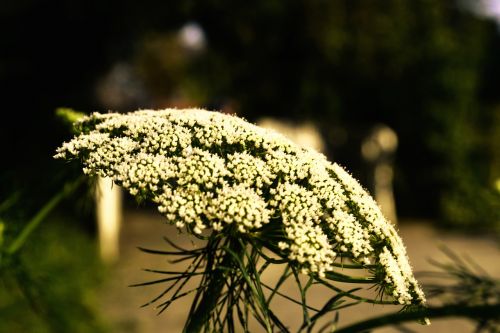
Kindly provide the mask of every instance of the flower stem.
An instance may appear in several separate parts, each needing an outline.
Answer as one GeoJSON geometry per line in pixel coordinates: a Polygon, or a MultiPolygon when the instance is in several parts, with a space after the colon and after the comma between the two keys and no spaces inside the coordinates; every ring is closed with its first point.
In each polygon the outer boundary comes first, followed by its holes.
{"type": "MultiPolygon", "coordinates": [[[[193,313],[189,317],[184,330],[185,333],[199,333],[208,321],[216,307],[226,282],[226,274],[228,274],[228,268],[234,267],[234,259],[232,254],[228,252],[225,252],[222,260],[215,268],[213,272],[209,266],[204,274],[209,274],[211,277],[200,302],[193,313]]],[[[237,239],[229,242],[229,246],[235,253],[240,254],[243,250],[237,239]]]]}
{"type": "Polygon", "coordinates": [[[59,203],[60,201],[75,190],[82,182],[84,178],[80,176],[78,179],[71,183],[66,184],[63,189],[51,198],[37,213],[27,224],[16,238],[10,245],[6,250],[7,254],[12,255],[16,253],[24,244],[30,235],[47,216],[59,203]]]}
{"type": "Polygon", "coordinates": [[[385,315],[360,322],[354,324],[344,328],[334,331],[337,333],[354,333],[365,332],[375,328],[382,327],[388,325],[394,325],[399,323],[427,318],[461,317],[467,317],[475,319],[480,318],[489,319],[494,318],[498,318],[500,311],[500,304],[495,304],[491,305],[470,306],[458,305],[449,305],[438,307],[421,308],[415,311],[407,312],[401,312],[385,315]]]}

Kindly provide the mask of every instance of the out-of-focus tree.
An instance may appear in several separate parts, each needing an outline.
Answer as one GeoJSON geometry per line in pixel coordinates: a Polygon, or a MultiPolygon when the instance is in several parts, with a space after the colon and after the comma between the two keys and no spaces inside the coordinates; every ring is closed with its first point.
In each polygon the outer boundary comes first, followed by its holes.
{"type": "MultiPolygon", "coordinates": [[[[377,123],[385,123],[398,133],[400,143],[397,156],[395,186],[399,212],[404,215],[439,217],[460,226],[490,227],[499,221],[498,194],[492,186],[495,170],[494,154],[498,154],[493,139],[498,131],[498,125],[494,126],[500,95],[497,91],[500,55],[498,30],[493,22],[476,16],[453,0],[386,1],[258,0],[250,2],[219,0],[173,2],[152,0],[138,2],[129,0],[100,2],[78,0],[69,2],[25,0],[2,4],[0,8],[0,36],[3,51],[0,55],[0,84],[6,97],[3,101],[4,112],[10,112],[16,119],[0,132],[5,158],[17,167],[1,173],[2,184],[16,184],[15,179],[25,180],[28,160],[48,158],[36,166],[52,171],[54,166],[48,161],[53,149],[64,133],[51,116],[56,107],[67,105],[82,110],[102,109],[95,95],[95,85],[114,64],[124,62],[133,64],[152,97],[159,101],[163,95],[181,94],[182,99],[206,107],[230,101],[240,114],[252,120],[262,115],[315,119],[325,134],[333,159],[347,165],[361,180],[360,143],[367,130],[377,123]],[[197,22],[205,33],[206,46],[197,57],[177,58],[186,53],[174,35],[188,22],[197,22]]],[[[144,107],[162,104],[144,101],[144,107]]]]}
{"type": "MultiPolygon", "coordinates": [[[[203,72],[207,87],[217,96],[223,94],[237,98],[241,107],[240,112],[251,118],[260,113],[299,118],[308,117],[315,119],[328,136],[336,160],[359,167],[359,143],[367,128],[378,122],[388,123],[399,134],[401,145],[398,155],[397,192],[402,213],[431,217],[437,213],[445,220],[459,226],[491,227],[500,221],[499,198],[491,186],[489,166],[492,160],[491,139],[493,109],[481,99],[481,93],[495,85],[496,80],[485,72],[485,67],[499,63],[491,55],[491,46],[498,42],[498,31],[493,22],[478,18],[453,1],[414,1],[392,0],[379,3],[364,1],[295,1],[283,3],[278,1],[259,1],[246,4],[232,2],[210,1],[203,6],[194,6],[194,15],[206,30],[210,47],[201,67],[210,69],[203,72]],[[347,129],[347,137],[337,134],[339,127],[347,129]]],[[[498,102],[500,95],[490,94],[490,98],[498,102]]]]}

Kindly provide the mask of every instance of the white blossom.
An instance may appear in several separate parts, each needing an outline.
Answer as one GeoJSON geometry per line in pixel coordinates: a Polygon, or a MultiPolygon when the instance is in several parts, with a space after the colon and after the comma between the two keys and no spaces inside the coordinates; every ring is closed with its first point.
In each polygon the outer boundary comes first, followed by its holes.
{"type": "Polygon", "coordinates": [[[276,226],[283,232],[273,247],[305,273],[323,277],[335,268],[335,262],[342,257],[363,265],[375,265],[381,269],[386,283],[394,298],[402,304],[425,303],[424,295],[413,275],[404,246],[395,229],[382,214],[377,204],[361,185],[340,166],[330,162],[320,153],[300,148],[278,133],[255,126],[238,117],[197,109],[181,110],[168,109],[159,111],[143,110],[126,114],[91,114],[75,124],[81,133],[59,148],[55,157],[69,159],[77,158],[82,161],[84,173],[110,177],[133,195],[152,200],[168,221],[180,228],[185,227],[197,234],[209,229],[219,232],[238,233],[266,237],[266,226],[276,226]]]}

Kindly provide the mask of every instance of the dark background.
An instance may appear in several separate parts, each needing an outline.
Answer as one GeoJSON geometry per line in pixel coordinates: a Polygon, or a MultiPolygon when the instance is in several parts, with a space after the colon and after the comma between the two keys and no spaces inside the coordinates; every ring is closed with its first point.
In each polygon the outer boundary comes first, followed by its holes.
{"type": "Polygon", "coordinates": [[[70,107],[84,112],[113,110],[130,111],[139,108],[177,106],[198,106],[213,109],[228,108],[252,121],[263,115],[300,121],[311,120],[317,124],[326,141],[330,158],[344,165],[366,185],[365,165],[360,156],[360,143],[374,125],[382,122],[395,130],[400,140],[395,160],[395,193],[399,216],[431,218],[439,223],[473,231],[499,231],[500,199],[494,183],[500,178],[500,42],[498,25],[493,20],[475,13],[472,1],[426,0],[349,1],[263,0],[251,1],[89,1],[19,0],[3,1],[0,7],[0,84],[2,116],[0,134],[2,157],[0,177],[2,199],[17,190],[30,194],[25,207],[35,206],[77,172],[63,162],[52,160],[55,148],[72,135],[67,126],[53,115],[57,107],[70,107]],[[187,24],[196,25],[204,33],[204,46],[194,50],[181,43],[177,34],[187,24]]]}

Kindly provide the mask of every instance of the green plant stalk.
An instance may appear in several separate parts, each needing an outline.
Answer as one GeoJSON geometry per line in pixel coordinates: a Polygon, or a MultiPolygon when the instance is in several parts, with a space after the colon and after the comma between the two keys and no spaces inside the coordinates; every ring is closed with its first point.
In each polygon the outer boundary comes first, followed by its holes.
{"type": "MultiPolygon", "coordinates": [[[[200,302],[193,313],[188,320],[184,330],[185,333],[199,333],[208,321],[218,303],[221,294],[226,283],[226,275],[228,272],[227,268],[233,266],[234,261],[233,254],[226,252],[220,264],[215,269],[211,276],[213,276],[207,287],[200,302]]],[[[236,253],[240,254],[243,250],[237,240],[230,242],[230,246],[236,253]]]]}
{"type": "Polygon", "coordinates": [[[466,317],[474,319],[480,318],[489,319],[500,319],[500,304],[494,304],[492,305],[469,306],[459,305],[450,305],[439,307],[434,307],[422,308],[418,310],[410,312],[402,312],[385,315],[356,323],[347,327],[336,330],[335,333],[358,333],[365,332],[372,329],[395,324],[427,318],[461,317],[466,317]]]}
{"type": "Polygon", "coordinates": [[[66,184],[63,189],[51,198],[36,214],[28,223],[21,232],[6,250],[6,254],[12,255],[19,251],[31,234],[40,224],[47,216],[65,197],[73,192],[83,181],[84,177],[79,177],[78,179],[71,183],[66,184]]]}
{"type": "MultiPolygon", "coordinates": [[[[2,250],[4,241],[5,222],[1,219],[0,220],[0,251],[2,250]]],[[[1,260],[1,256],[0,258],[1,260]]]]}
{"type": "MultiPolygon", "coordinates": [[[[242,273],[251,291],[253,296],[256,297],[257,304],[261,312],[264,316],[262,323],[265,327],[267,332],[272,332],[272,329],[270,325],[269,318],[271,312],[267,305],[261,286],[262,285],[259,277],[260,273],[256,272],[256,267],[252,265],[250,268],[254,271],[253,279],[247,274],[242,260],[240,260],[236,253],[235,253],[230,250],[228,251],[233,254],[234,259],[239,266],[242,273]]],[[[255,263],[256,261],[255,257],[249,256],[247,252],[243,251],[243,252],[247,258],[249,263],[255,263]]],[[[244,250],[245,246],[240,239],[240,247],[244,250]]],[[[258,251],[255,252],[258,253],[258,251]]]]}
{"type": "Polygon", "coordinates": [[[7,198],[7,199],[0,203],[0,212],[2,212],[8,209],[17,202],[20,196],[21,192],[19,191],[16,192],[7,198]]]}

